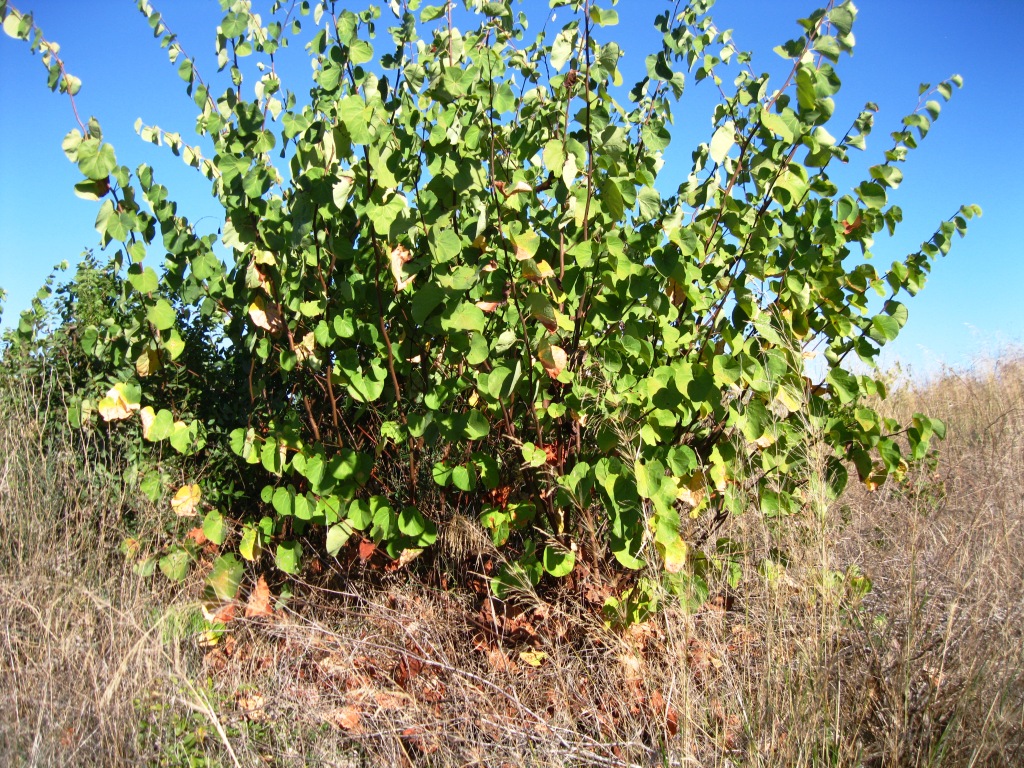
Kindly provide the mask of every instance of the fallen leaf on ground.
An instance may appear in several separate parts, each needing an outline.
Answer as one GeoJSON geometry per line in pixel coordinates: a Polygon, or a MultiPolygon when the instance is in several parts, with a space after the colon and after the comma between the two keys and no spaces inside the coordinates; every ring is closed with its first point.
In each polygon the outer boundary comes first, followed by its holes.
{"type": "Polygon", "coordinates": [[[259,721],[267,719],[267,714],[265,711],[266,700],[264,696],[256,692],[246,694],[236,693],[236,703],[246,719],[253,721],[259,721]]]}
{"type": "Polygon", "coordinates": [[[271,594],[265,578],[261,575],[255,587],[250,594],[246,605],[245,616],[247,618],[270,616],[274,613],[271,604],[271,594]]]}
{"type": "Polygon", "coordinates": [[[374,542],[368,540],[364,540],[359,543],[358,554],[360,560],[365,563],[367,561],[372,557],[376,550],[376,546],[374,542]]]}
{"type": "Polygon", "coordinates": [[[437,751],[439,748],[436,738],[431,738],[429,733],[425,736],[424,729],[419,726],[412,726],[402,731],[402,737],[405,742],[425,755],[431,754],[437,751]]]}
{"type": "Polygon", "coordinates": [[[202,546],[209,541],[201,527],[195,527],[186,534],[186,538],[190,539],[198,546],[202,546]]]}
{"type": "Polygon", "coordinates": [[[336,710],[331,714],[330,721],[339,728],[352,732],[358,732],[360,725],[361,715],[358,708],[351,706],[345,706],[336,710]]]}
{"type": "Polygon", "coordinates": [[[516,671],[516,666],[507,656],[504,652],[497,648],[493,648],[487,652],[487,659],[492,668],[496,671],[510,673],[516,671]]]}

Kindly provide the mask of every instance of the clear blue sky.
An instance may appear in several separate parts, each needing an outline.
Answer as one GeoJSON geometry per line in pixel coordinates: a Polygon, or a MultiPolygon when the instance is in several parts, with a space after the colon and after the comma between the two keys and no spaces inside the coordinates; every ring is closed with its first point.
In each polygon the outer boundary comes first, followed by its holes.
{"type": "MultiPolygon", "coordinates": [[[[875,242],[879,268],[915,249],[962,203],[979,203],[986,214],[936,267],[924,291],[908,303],[911,319],[898,340],[885,348],[885,361],[905,361],[919,374],[935,372],[940,364],[965,366],[1008,345],[1024,343],[1024,241],[1017,230],[1024,219],[1024,156],[1016,146],[1024,120],[1024,103],[1018,94],[1024,67],[1019,51],[1024,34],[1024,3],[1020,0],[976,0],[969,4],[945,0],[859,0],[855,55],[841,59],[839,70],[844,86],[837,98],[837,129],[841,133],[866,100],[881,106],[866,154],[852,154],[857,171],[878,162],[900,118],[915,107],[919,82],[936,82],[958,72],[966,80],[923,144],[904,167],[906,179],[892,199],[904,209],[904,224],[893,240],[875,242]]],[[[84,82],[77,101],[82,116],[96,115],[123,165],[151,164],[187,215],[205,231],[216,231],[221,224],[208,182],[166,150],[142,142],[133,131],[136,119],[190,136],[195,108],[133,1],[12,0],[19,9],[32,12],[48,39],[60,42],[67,68],[84,82]]],[[[73,262],[98,239],[93,227],[97,204],[77,199],[71,189],[80,176],[60,150],[61,139],[75,124],[68,100],[45,89],[45,70],[24,44],[0,35],[0,283],[8,292],[3,324],[14,323],[54,264],[66,258],[73,262]]],[[[780,61],[770,48],[798,34],[795,22],[819,4],[794,0],[719,0],[714,15],[720,28],[732,28],[738,49],[753,50],[755,71],[779,71],[780,61]]],[[[221,16],[217,0],[154,0],[202,72],[214,72],[213,31],[221,16]]],[[[691,146],[710,137],[711,88],[690,90],[676,110],[677,131],[668,155],[665,182],[688,171],[691,146]]],[[[620,0],[620,26],[607,32],[626,49],[626,84],[635,81],[653,41],[648,20],[666,4],[658,0],[620,0]]],[[[298,45],[284,74],[289,88],[301,94],[307,90],[311,71],[298,45]]],[[[541,26],[547,3],[531,0],[525,4],[541,26]]]]}

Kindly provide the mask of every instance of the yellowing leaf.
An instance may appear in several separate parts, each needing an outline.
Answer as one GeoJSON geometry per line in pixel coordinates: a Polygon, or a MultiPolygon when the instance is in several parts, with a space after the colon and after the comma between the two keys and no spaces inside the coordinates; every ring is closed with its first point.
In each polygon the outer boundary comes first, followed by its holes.
{"type": "Polygon", "coordinates": [[[532,194],[534,191],[533,187],[526,181],[521,181],[505,191],[505,196],[508,197],[515,194],[532,194]]]}
{"type": "Polygon", "coordinates": [[[519,653],[520,660],[533,667],[539,667],[547,656],[546,652],[534,650],[526,650],[519,653]]]}
{"type": "Polygon", "coordinates": [[[665,571],[672,574],[681,572],[687,565],[688,546],[678,536],[676,539],[667,543],[656,542],[656,547],[662,556],[664,564],[665,571]]]}
{"type": "Polygon", "coordinates": [[[196,484],[182,486],[175,494],[171,501],[171,506],[176,515],[180,517],[192,517],[196,515],[198,505],[201,499],[201,488],[196,484]]]}
{"type": "Polygon", "coordinates": [[[281,332],[283,328],[283,323],[278,305],[272,302],[267,302],[262,296],[258,296],[249,307],[249,316],[253,323],[258,327],[275,335],[281,332]]]}
{"type": "Polygon", "coordinates": [[[140,418],[142,423],[143,433],[143,437],[148,440],[153,423],[156,419],[156,415],[154,410],[151,406],[147,406],[141,409],[140,414],[140,418]]]}
{"type": "Polygon", "coordinates": [[[546,372],[550,378],[555,379],[565,368],[568,362],[567,353],[561,347],[553,345],[543,344],[538,351],[538,356],[546,372]]]}
{"type": "Polygon", "coordinates": [[[123,384],[117,384],[108,391],[103,399],[98,403],[98,410],[102,418],[106,421],[124,420],[130,417],[132,413],[140,408],[139,402],[133,403],[128,400],[125,393],[125,388],[123,384]]]}
{"type": "Polygon", "coordinates": [[[412,283],[414,276],[410,276],[405,273],[404,265],[410,261],[412,257],[411,253],[408,249],[401,245],[393,246],[390,256],[390,260],[391,270],[396,283],[396,292],[400,292],[412,283]]]}
{"type": "Polygon", "coordinates": [[[499,305],[499,302],[483,301],[477,301],[476,304],[477,308],[486,313],[490,313],[495,311],[499,305]]]}
{"type": "Polygon", "coordinates": [[[691,477],[688,481],[678,483],[677,499],[694,508],[698,507],[703,503],[706,493],[706,488],[700,475],[698,474],[691,477]]]}
{"type": "Polygon", "coordinates": [[[540,243],[540,237],[535,231],[527,231],[513,237],[513,241],[515,248],[515,255],[516,259],[522,261],[528,259],[532,259],[539,249],[540,243]]]}
{"type": "Polygon", "coordinates": [[[161,361],[159,352],[154,349],[147,349],[140,355],[135,364],[136,371],[140,378],[144,378],[159,370],[161,366],[161,361]]]}
{"type": "Polygon", "coordinates": [[[541,283],[546,279],[554,276],[554,272],[547,261],[543,260],[536,262],[531,259],[527,259],[522,261],[522,276],[529,281],[536,283],[541,283]]]}
{"type": "Polygon", "coordinates": [[[308,332],[302,339],[300,343],[296,345],[295,351],[298,361],[305,361],[314,355],[315,349],[315,337],[313,332],[308,332]]]}

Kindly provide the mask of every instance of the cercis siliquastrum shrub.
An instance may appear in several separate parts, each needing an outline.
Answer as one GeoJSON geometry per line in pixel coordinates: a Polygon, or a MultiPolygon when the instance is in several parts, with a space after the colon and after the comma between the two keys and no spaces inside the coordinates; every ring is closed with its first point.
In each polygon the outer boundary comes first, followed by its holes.
{"type": "MultiPolygon", "coordinates": [[[[228,2],[216,35],[220,93],[146,0],[139,4],[198,106],[196,147],[157,127],[138,125],[141,138],[166,145],[209,179],[225,214],[219,238],[197,236],[148,167],[121,167],[94,122],[70,133],[63,148],[85,175],[78,192],[100,201],[97,230],[124,265],[135,312],[130,321],[96,326],[86,340],[94,354],[125,361],[122,384],[90,407],[186,454],[200,452],[216,425],[151,407],[151,375],[184,355],[183,323],[197,319],[223,340],[218,347],[240,372],[234,404],[249,415],[229,436],[232,449],[263,486],[260,501],[207,510],[206,533],[251,560],[272,551],[279,569],[296,573],[311,543],[334,555],[354,536],[369,538],[395,559],[429,546],[454,512],[475,518],[508,555],[495,589],[567,575],[580,555],[610,553],[624,569],[652,566],[685,581],[693,566],[692,523],[755,507],[774,517],[797,513],[821,487],[838,494],[851,467],[870,486],[902,473],[944,427],[923,415],[904,427],[882,418],[864,402],[886,393],[875,377],[850,373],[849,360],[872,361],[908,320],[901,298],[921,289],[933,261],[978,210],[963,207],[916,252],[880,271],[867,260],[876,233],[895,230],[902,213],[888,198],[901,181],[900,164],[926,133],[959,79],[928,87],[864,180],[844,195],[828,174],[866,143],[875,110],[869,103],[850,126],[832,127],[838,59],[852,47],[853,4],[832,5],[800,21],[802,35],[776,49],[790,67],[779,83],[757,73],[707,15],[709,1],[667,5],[654,22],[662,47],[646,58],[646,76],[629,90],[620,71],[623,51],[609,35],[619,18],[608,0],[551,0],[560,25],[535,34],[510,1],[430,4],[399,0],[355,14],[340,3],[277,3],[260,17],[245,0],[228,2]],[[687,85],[704,79],[723,92],[706,142],[695,148],[689,168],[665,168],[671,112],[687,85]],[[285,46],[304,35],[315,67],[309,93],[286,91],[275,66],[285,46]],[[819,377],[806,373],[804,357],[819,351],[819,377]]],[[[54,89],[78,90],[29,20],[7,8],[4,27],[43,51],[54,89]]],[[[185,515],[201,511],[211,476],[177,491],[174,509],[185,515]]],[[[230,587],[240,567],[231,559],[217,571],[230,587]]]]}

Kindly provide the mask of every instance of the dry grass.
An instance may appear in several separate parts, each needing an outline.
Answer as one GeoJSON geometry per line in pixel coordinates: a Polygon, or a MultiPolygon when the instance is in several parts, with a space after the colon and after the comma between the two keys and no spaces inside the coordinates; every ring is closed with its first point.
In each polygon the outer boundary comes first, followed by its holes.
{"type": "Polygon", "coordinates": [[[15,402],[7,401],[0,417],[0,628],[0,749],[10,765],[106,765],[129,762],[135,755],[130,734],[137,720],[132,699],[166,671],[156,661],[163,653],[153,616],[167,600],[158,586],[143,582],[125,568],[117,551],[120,511],[126,508],[123,485],[109,466],[83,466],[77,447],[57,436],[41,434],[48,406],[44,391],[24,391],[15,402]]]}
{"type": "MultiPolygon", "coordinates": [[[[694,613],[670,606],[653,620],[614,634],[567,595],[511,613],[475,596],[408,582],[405,574],[332,573],[327,565],[270,619],[235,620],[228,637],[212,649],[199,647],[186,619],[198,585],[174,593],[131,574],[116,551],[128,502],[116,478],[95,467],[83,477],[69,446],[41,444],[32,413],[5,414],[0,431],[0,619],[4,628],[0,671],[0,746],[9,763],[31,765],[408,765],[1011,766],[1024,762],[1024,366],[1013,359],[978,375],[949,375],[921,390],[905,389],[887,405],[902,414],[921,410],[948,421],[950,434],[937,467],[918,470],[904,485],[871,494],[858,487],[817,514],[774,528],[754,513],[730,521],[721,533],[748,542],[739,588],[714,584],[715,601],[694,613]],[[852,564],[873,580],[873,591],[861,598],[852,564]],[[789,567],[765,566],[776,548],[789,552],[789,567]]],[[[458,567],[482,570],[485,561],[469,556],[458,567]]]]}

